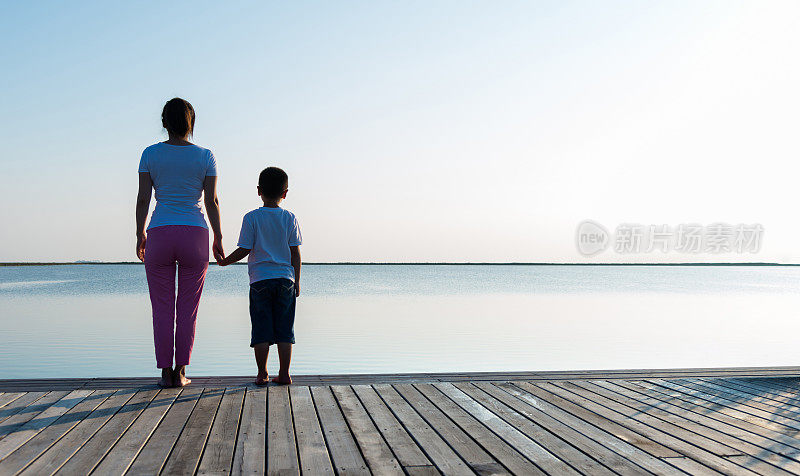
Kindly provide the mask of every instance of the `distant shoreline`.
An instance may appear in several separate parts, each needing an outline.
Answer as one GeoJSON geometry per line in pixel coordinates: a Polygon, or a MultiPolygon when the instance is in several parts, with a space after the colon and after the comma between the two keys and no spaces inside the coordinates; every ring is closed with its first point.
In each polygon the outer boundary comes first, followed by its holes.
{"type": "MultiPolygon", "coordinates": [[[[741,262],[724,262],[718,263],[696,262],[670,263],[609,263],[605,262],[595,263],[570,263],[548,262],[304,262],[303,265],[324,266],[454,266],[783,266],[787,267],[800,266],[800,263],[741,262]]],[[[80,261],[78,262],[14,262],[0,263],[0,267],[49,266],[105,265],[143,265],[139,261],[103,262],[96,262],[80,261]]],[[[241,262],[233,265],[247,265],[241,262]]],[[[211,261],[212,266],[217,264],[211,261]]]]}

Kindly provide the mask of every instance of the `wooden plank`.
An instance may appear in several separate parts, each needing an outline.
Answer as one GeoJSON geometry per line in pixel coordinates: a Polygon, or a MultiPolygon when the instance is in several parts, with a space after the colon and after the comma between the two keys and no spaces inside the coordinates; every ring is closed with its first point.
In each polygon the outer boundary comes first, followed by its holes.
{"type": "Polygon", "coordinates": [[[530,382],[515,382],[510,384],[539,399],[559,408],[573,416],[589,423],[643,451],[658,458],[670,458],[683,457],[680,453],[615,422],[558,395],[550,392],[530,382]]]}
{"type": "MultiPolygon", "coordinates": [[[[596,431],[591,425],[576,418],[571,418],[563,412],[540,404],[535,400],[525,400],[518,398],[513,394],[490,383],[475,383],[474,385],[486,393],[518,413],[530,419],[546,430],[583,452],[604,466],[602,473],[606,471],[605,467],[618,474],[632,476],[641,474],[646,468],[635,464],[621,455],[629,446],[623,440],[618,440],[608,433],[596,431]],[[586,434],[603,437],[601,444],[586,434]],[[565,419],[574,426],[570,425],[560,419],[565,419]]],[[[662,472],[669,471],[669,466],[651,457],[647,462],[652,463],[658,463],[662,472]]],[[[571,458],[569,463],[576,465],[571,458]]]]}
{"type": "Polygon", "coordinates": [[[391,449],[383,438],[351,387],[347,386],[333,386],[332,390],[360,448],[366,462],[373,474],[378,475],[404,475],[401,465],[392,452],[391,449]]]}
{"type": "MultiPolygon", "coordinates": [[[[719,384],[727,387],[734,388],[767,398],[780,403],[787,403],[795,405],[800,404],[800,398],[795,391],[776,391],[755,382],[735,380],[736,379],[715,379],[714,381],[719,384]]],[[[705,381],[707,379],[700,379],[705,381]]]]}
{"type": "MultiPolygon", "coordinates": [[[[744,379],[735,372],[721,378],[689,378],[686,372],[671,380],[649,379],[599,379],[597,372],[576,383],[568,381],[542,382],[539,374],[530,382],[521,380],[526,373],[513,373],[513,382],[486,382],[504,373],[402,375],[386,376],[397,385],[379,385],[380,393],[366,385],[328,387],[329,378],[308,378],[315,386],[274,387],[278,390],[253,389],[263,397],[251,396],[247,420],[241,419],[247,397],[242,389],[223,390],[217,386],[233,378],[208,378],[211,386],[181,420],[179,406],[161,409],[162,417],[156,422],[141,404],[137,411],[135,389],[110,395],[113,390],[95,392],[70,407],[63,405],[70,382],[55,382],[51,392],[0,392],[0,458],[0,473],[51,474],[99,473],[125,471],[132,460],[131,472],[223,474],[248,467],[257,475],[267,471],[267,424],[283,429],[283,443],[296,464],[288,473],[356,472],[425,474],[472,472],[539,474],[541,451],[562,464],[573,464],[586,473],[599,473],[605,467],[581,467],[580,458],[593,458],[615,472],[626,473],[638,463],[642,471],[662,474],[683,471],[693,474],[708,472],[777,474],[800,473],[800,381],[794,378],[744,379]],[[437,445],[450,450],[449,464],[435,458],[437,445]],[[560,441],[577,456],[560,454],[548,444],[560,441]],[[336,455],[362,462],[359,468],[352,460],[339,469],[336,455]],[[538,428],[539,436],[531,438],[504,417],[523,429],[538,428]],[[426,379],[454,380],[458,385],[423,383],[426,379]],[[446,467],[454,461],[462,465],[461,471],[446,467]],[[152,467],[141,462],[148,458],[154,462],[152,467]]],[[[152,384],[152,379],[111,379],[127,386],[152,384]]],[[[100,380],[86,381],[78,392],[93,392],[100,380]]],[[[379,376],[355,376],[353,382],[375,382],[379,376]]]]}
{"type": "Polygon", "coordinates": [[[56,390],[65,390],[68,392],[74,390],[81,389],[85,379],[70,379],[48,380],[26,379],[6,380],[0,380],[0,391],[7,392],[51,391],[56,390]]]}
{"type": "MultiPolygon", "coordinates": [[[[333,466],[325,442],[309,387],[305,386],[292,386],[290,389],[291,411],[293,418],[300,464],[303,474],[313,474],[330,475],[334,474],[333,466]]],[[[289,441],[288,435],[285,440],[289,441]]]]}
{"type": "Polygon", "coordinates": [[[575,470],[521,431],[456,387],[450,382],[433,385],[446,395],[460,407],[481,422],[501,438],[535,464],[538,468],[536,474],[577,474],[575,470]]]}
{"type": "Polygon", "coordinates": [[[719,384],[712,382],[697,382],[702,385],[690,387],[702,392],[706,387],[709,390],[704,393],[722,396],[731,400],[759,408],[796,421],[800,421],[800,400],[797,402],[789,401],[783,402],[764,397],[752,389],[739,387],[734,383],[729,383],[725,385],[719,384]]]}
{"type": "Polygon", "coordinates": [[[0,395],[0,408],[1,408],[6,406],[15,400],[23,396],[26,392],[12,392],[10,393],[4,393],[0,395]]]}
{"type": "MultiPolygon", "coordinates": [[[[86,397],[29,440],[0,462],[0,474],[17,474],[48,449],[57,441],[90,414],[114,392],[106,390],[92,393],[86,397]]],[[[34,423],[35,419],[28,423],[34,423]]],[[[5,439],[1,444],[9,439],[5,439]]]]}
{"type": "Polygon", "coordinates": [[[413,471],[428,471],[434,466],[389,409],[371,386],[365,385],[358,385],[351,387],[374,422],[378,430],[386,441],[401,465],[408,472],[410,468],[428,468],[426,469],[417,469],[413,471]]]}
{"type": "Polygon", "coordinates": [[[727,409],[698,398],[693,398],[679,392],[675,392],[660,386],[641,381],[634,381],[630,382],[615,382],[618,384],[665,402],[683,409],[721,422],[731,426],[745,430],[756,436],[772,439],[771,447],[779,449],[784,454],[794,454],[800,452],[800,439],[792,435],[796,432],[789,434],[780,432],[754,424],[749,421],[729,415],[727,409]]]}
{"type": "Polygon", "coordinates": [[[556,384],[597,402],[620,413],[634,418],[653,427],[677,437],[718,456],[736,456],[742,454],[741,451],[719,442],[702,434],[686,432],[682,427],[673,422],[665,415],[656,416],[647,411],[649,407],[640,405],[637,407],[635,402],[628,402],[619,395],[597,386],[587,381],[572,381],[564,383],[560,382],[556,384]],[[633,403],[633,406],[626,404],[633,403]]]}
{"type": "Polygon", "coordinates": [[[723,474],[676,451],[669,446],[663,446],[668,443],[676,441],[679,448],[684,447],[682,442],[634,419],[626,418],[622,415],[579,395],[572,393],[554,385],[550,382],[538,382],[534,383],[519,383],[520,388],[546,399],[551,403],[557,403],[562,408],[567,408],[572,414],[584,416],[595,415],[598,419],[592,421],[593,424],[598,425],[612,432],[619,437],[626,436],[625,440],[643,449],[682,470],[691,474],[723,474]],[[672,452],[677,456],[659,456],[655,451],[662,452],[661,446],[672,452]],[[624,425],[625,432],[618,432],[617,426],[624,425]],[[637,436],[627,437],[628,432],[633,432],[637,436]]]}
{"type": "Polygon", "coordinates": [[[332,461],[337,474],[362,474],[368,472],[366,463],[335,400],[330,387],[312,387],[312,393],[313,399],[316,406],[320,422],[332,461]]]}
{"type": "MultiPolygon", "coordinates": [[[[415,383],[445,381],[510,381],[514,380],[547,381],[581,379],[636,379],[659,378],[713,377],[732,378],[760,378],[777,382],[786,382],[797,385],[797,379],[790,379],[800,374],[800,367],[739,367],[731,368],[659,369],[628,369],[606,370],[501,372],[361,374],[315,375],[295,375],[295,382],[299,385],[396,383],[415,383]]],[[[54,390],[143,388],[154,385],[154,378],[91,378],[89,379],[10,379],[0,380],[0,392],[17,392],[54,390]]],[[[211,377],[193,377],[195,386],[208,388],[215,387],[230,387],[247,385],[253,377],[235,376],[213,376],[211,377]]]]}
{"type": "Polygon", "coordinates": [[[790,404],[774,402],[768,399],[762,399],[751,394],[710,383],[680,379],[673,382],[712,395],[716,395],[741,404],[770,413],[774,413],[777,415],[790,421],[800,429],[800,407],[790,404]]]}
{"type": "MultiPolygon", "coordinates": [[[[205,447],[208,436],[225,389],[205,389],[196,405],[166,461],[162,470],[162,474],[194,474],[197,468],[205,447]]],[[[167,422],[166,417],[162,425],[167,422]]]]}
{"type": "Polygon", "coordinates": [[[470,467],[474,471],[479,474],[511,474],[488,453],[467,434],[410,384],[400,384],[393,387],[416,411],[450,446],[470,467]]]}
{"type": "MultiPolygon", "coordinates": [[[[721,419],[726,415],[719,415],[714,412],[701,413],[694,411],[686,411],[686,407],[691,405],[680,405],[681,401],[676,399],[669,400],[669,397],[661,398],[652,395],[643,388],[627,382],[605,382],[609,389],[619,389],[637,400],[692,421],[710,427],[724,435],[720,441],[730,438],[740,439],[729,444],[733,447],[742,444],[742,451],[764,460],[777,463],[780,468],[800,473],[800,461],[786,460],[785,454],[800,453],[800,448],[791,446],[757,433],[750,432],[738,424],[731,424],[721,419]]],[[[794,440],[794,444],[800,444],[800,440],[794,440]]],[[[737,423],[736,419],[730,419],[737,423]]],[[[762,428],[765,432],[770,431],[762,428]]],[[[775,434],[782,437],[785,435],[775,434]]],[[[786,439],[792,441],[791,437],[786,439]]]]}
{"type": "Polygon", "coordinates": [[[538,468],[520,453],[476,419],[456,404],[431,384],[415,384],[416,388],[438,408],[459,426],[463,430],[473,438],[505,467],[514,474],[535,474],[539,472],[538,468]]]}
{"type": "Polygon", "coordinates": [[[294,432],[292,409],[289,393],[289,388],[285,386],[272,386],[268,392],[267,445],[267,474],[282,475],[299,474],[299,465],[296,440],[294,432]]]}
{"type": "Polygon", "coordinates": [[[775,378],[761,378],[736,377],[726,379],[742,384],[757,386],[772,394],[783,395],[796,395],[800,384],[797,379],[791,379],[791,380],[775,378]]]}
{"type": "Polygon", "coordinates": [[[231,469],[245,391],[242,387],[225,389],[217,414],[212,426],[211,430],[198,470],[198,475],[229,474],[231,469]]]}
{"type": "Polygon", "coordinates": [[[797,428],[794,428],[794,424],[786,425],[787,421],[791,422],[791,420],[783,419],[769,412],[764,411],[727,399],[696,390],[667,381],[652,380],[648,380],[644,382],[656,384],[683,394],[686,398],[696,397],[711,403],[716,411],[740,418],[776,431],[788,434],[797,434],[797,428]]]}
{"type": "Polygon", "coordinates": [[[5,458],[20,446],[52,423],[92,392],[79,390],[63,395],[59,392],[53,392],[36,402],[48,406],[34,415],[34,412],[18,414],[8,420],[6,424],[14,429],[4,429],[2,433],[6,433],[0,441],[0,460],[5,458]],[[23,422],[19,421],[10,423],[16,416],[23,416],[27,421],[23,422]],[[28,419],[29,415],[33,417],[28,419]]]}
{"type": "Polygon", "coordinates": [[[499,400],[469,383],[455,383],[455,387],[460,390],[493,413],[536,442],[559,459],[584,474],[601,475],[612,475],[612,471],[591,457],[577,449],[573,446],[574,442],[568,442],[547,430],[540,424],[532,419],[530,415],[522,414],[499,400]]]}
{"type": "MultiPolygon", "coordinates": [[[[746,403],[755,402],[756,408],[766,408],[778,406],[786,410],[786,413],[800,414],[800,405],[795,401],[790,400],[776,401],[772,398],[762,397],[763,394],[757,394],[746,391],[740,388],[732,388],[731,386],[721,384],[726,379],[704,380],[693,378],[691,379],[676,379],[672,382],[684,385],[712,394],[718,394],[734,400],[741,400],[746,403]],[[764,407],[758,405],[768,405],[764,407]]],[[[792,398],[797,399],[797,395],[795,393],[792,398]]]]}
{"type": "MultiPolygon", "coordinates": [[[[637,393],[604,381],[593,381],[586,384],[597,386],[617,396],[619,402],[662,419],[682,428],[689,432],[697,433],[738,450],[749,457],[744,456],[735,461],[751,470],[764,474],[776,474],[788,476],[794,471],[800,470],[800,462],[793,461],[768,449],[739,438],[726,432],[722,424],[711,419],[698,421],[693,418],[688,418],[681,409],[677,408],[677,413],[670,412],[670,407],[658,400],[650,400],[644,401],[643,395],[637,393]]],[[[750,434],[748,439],[753,440],[755,435],[750,434]]]]}
{"type": "Polygon", "coordinates": [[[19,426],[25,423],[59,399],[66,395],[69,392],[29,392],[0,410],[0,439],[13,431],[19,426]]]}
{"type": "Polygon", "coordinates": [[[561,389],[563,397],[576,401],[610,418],[617,419],[620,423],[635,429],[646,436],[656,439],[680,452],[686,456],[702,463],[714,470],[727,474],[757,474],[742,467],[723,457],[741,455],[739,451],[698,435],[692,438],[678,427],[648,414],[638,411],[585,389],[581,387],[579,381],[571,381],[545,384],[548,388],[561,389]],[[690,439],[702,446],[686,441],[690,439]]]}
{"type": "Polygon", "coordinates": [[[101,428],[71,457],[59,468],[56,474],[70,475],[91,472],[147,407],[152,402],[158,397],[159,390],[145,390],[137,393],[101,428]]]}
{"type": "Polygon", "coordinates": [[[159,474],[188,420],[203,392],[203,388],[190,386],[185,387],[158,423],[156,428],[152,433],[131,463],[129,471],[132,474],[159,474]]]}
{"type": "Polygon", "coordinates": [[[426,453],[439,470],[446,475],[451,474],[471,474],[472,472],[467,464],[448,445],[397,392],[391,385],[376,385],[373,387],[396,417],[404,426],[408,432],[426,453]]]}
{"type": "Polygon", "coordinates": [[[264,474],[266,465],[266,451],[267,403],[267,388],[252,389],[248,388],[245,394],[240,426],[233,459],[232,475],[255,474],[264,474]]]}
{"type": "Polygon", "coordinates": [[[46,474],[52,474],[56,471],[71,457],[110,419],[132,398],[135,392],[128,390],[121,390],[114,393],[63,437],[60,439],[21,473],[26,476],[46,474]]]}
{"type": "Polygon", "coordinates": [[[181,392],[180,388],[169,388],[160,391],[157,397],[151,402],[118,440],[95,469],[98,474],[122,474],[126,472],[141,450],[145,445],[173,403],[181,392]]]}
{"type": "Polygon", "coordinates": [[[761,408],[757,408],[755,403],[751,404],[747,402],[737,401],[733,395],[727,398],[723,395],[709,392],[700,387],[689,384],[672,381],[666,382],[665,380],[664,385],[669,384],[670,388],[707,400],[718,405],[736,409],[740,411],[751,415],[756,416],[773,424],[779,425],[790,429],[796,433],[800,428],[800,422],[791,417],[785,417],[772,410],[766,410],[761,408]]]}
{"type": "MultiPolygon", "coordinates": [[[[588,412],[588,415],[583,412],[573,413],[555,404],[564,402],[558,397],[550,393],[553,403],[542,397],[549,395],[529,383],[521,382],[517,385],[507,382],[495,384],[505,391],[534,407],[541,410],[574,429],[579,429],[582,434],[633,462],[645,470],[657,474],[669,474],[675,472],[675,468],[663,460],[643,450],[626,439],[630,435],[630,431],[626,429],[622,434],[625,438],[616,435],[603,428],[609,426],[602,423],[609,420],[602,419],[594,413],[588,412]],[[581,418],[578,414],[584,416],[589,418],[581,418]]],[[[616,423],[613,423],[611,430],[617,431],[616,423]]],[[[652,442],[648,439],[646,447],[652,442]]],[[[564,405],[568,408],[572,406],[564,405]]],[[[698,470],[702,468],[694,468],[698,470]]]]}
{"type": "Polygon", "coordinates": [[[435,466],[431,465],[425,466],[409,466],[403,467],[408,476],[436,476],[441,474],[435,466]]]}

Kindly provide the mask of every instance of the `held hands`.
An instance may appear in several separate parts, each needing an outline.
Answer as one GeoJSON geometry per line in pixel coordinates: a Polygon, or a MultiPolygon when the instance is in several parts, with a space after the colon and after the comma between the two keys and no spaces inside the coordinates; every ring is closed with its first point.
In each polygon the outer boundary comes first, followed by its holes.
{"type": "Polygon", "coordinates": [[[143,234],[137,235],[136,248],[136,255],[143,263],[145,255],[146,239],[146,234],[142,233],[143,234]]]}
{"type": "Polygon", "coordinates": [[[222,239],[221,236],[215,236],[213,242],[212,249],[213,255],[219,266],[224,266],[228,263],[224,263],[225,255],[222,243],[222,239]]]}

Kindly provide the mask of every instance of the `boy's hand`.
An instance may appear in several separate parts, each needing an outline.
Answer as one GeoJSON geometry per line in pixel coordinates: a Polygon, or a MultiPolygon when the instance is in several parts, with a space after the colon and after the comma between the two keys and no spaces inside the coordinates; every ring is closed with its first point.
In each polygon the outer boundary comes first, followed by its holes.
{"type": "Polygon", "coordinates": [[[299,297],[300,293],[300,288],[299,283],[295,283],[295,296],[298,297],[299,297]]]}
{"type": "Polygon", "coordinates": [[[237,262],[250,254],[250,250],[239,247],[235,250],[228,256],[219,256],[215,255],[218,265],[223,267],[237,262]]]}

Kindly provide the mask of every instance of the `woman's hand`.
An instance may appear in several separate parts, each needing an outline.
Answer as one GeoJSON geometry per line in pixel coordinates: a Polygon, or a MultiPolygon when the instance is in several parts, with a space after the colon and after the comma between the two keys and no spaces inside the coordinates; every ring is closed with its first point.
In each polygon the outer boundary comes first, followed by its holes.
{"type": "Polygon", "coordinates": [[[224,259],[225,255],[222,243],[222,236],[215,236],[213,242],[212,249],[213,255],[215,259],[218,263],[224,259]]]}
{"type": "Polygon", "coordinates": [[[137,235],[136,248],[136,255],[143,263],[145,255],[146,239],[146,234],[142,233],[143,234],[137,235]]]}
{"type": "Polygon", "coordinates": [[[146,238],[145,224],[148,213],[153,185],[149,172],[139,172],[139,188],[137,196],[135,218],[136,216],[136,254],[140,261],[144,261],[146,238]]]}

